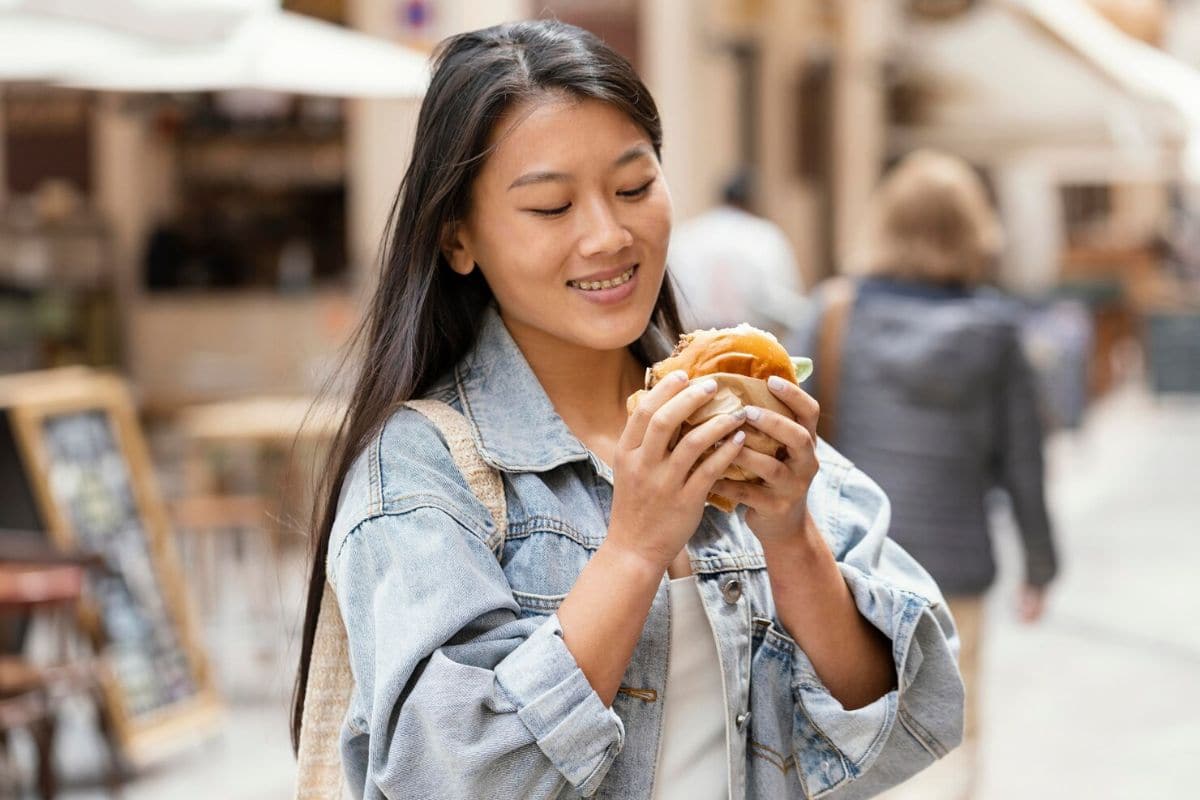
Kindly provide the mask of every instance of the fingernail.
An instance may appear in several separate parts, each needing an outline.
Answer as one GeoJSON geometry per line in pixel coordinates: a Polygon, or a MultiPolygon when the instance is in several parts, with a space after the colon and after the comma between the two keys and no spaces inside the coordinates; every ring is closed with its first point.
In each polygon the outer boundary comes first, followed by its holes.
{"type": "Polygon", "coordinates": [[[762,415],[762,411],[760,408],[752,406],[746,406],[744,409],[746,417],[752,421],[756,421],[760,419],[762,415]]]}
{"type": "Polygon", "coordinates": [[[771,376],[768,380],[768,387],[775,390],[781,390],[788,384],[785,380],[777,376],[771,376]]]}
{"type": "Polygon", "coordinates": [[[677,383],[681,383],[687,381],[687,373],[683,370],[675,370],[668,377],[669,380],[677,383]]]}
{"type": "Polygon", "coordinates": [[[746,436],[745,432],[739,431],[732,437],[735,444],[741,444],[745,440],[746,436]]]}
{"type": "Polygon", "coordinates": [[[701,383],[701,389],[706,393],[714,393],[717,388],[717,383],[715,379],[710,378],[705,380],[701,383]]]}

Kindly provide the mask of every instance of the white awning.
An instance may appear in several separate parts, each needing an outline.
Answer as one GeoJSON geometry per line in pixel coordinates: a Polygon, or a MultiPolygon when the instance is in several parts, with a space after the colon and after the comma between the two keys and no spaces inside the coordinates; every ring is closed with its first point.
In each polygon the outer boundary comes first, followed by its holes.
{"type": "Polygon", "coordinates": [[[354,97],[420,97],[429,80],[428,56],[418,51],[302,15],[281,11],[276,0],[69,0],[0,0],[0,82],[43,82],[88,89],[140,92],[162,92],[252,89],[315,95],[354,97]]]}
{"type": "Polygon", "coordinates": [[[989,0],[950,21],[911,24],[896,41],[907,68],[931,91],[919,125],[898,131],[897,141],[923,141],[978,156],[982,152],[1037,148],[1113,149],[1133,161],[1174,159],[1176,172],[1181,149],[1187,176],[1200,180],[1200,70],[1120,31],[1083,0],[989,0]]]}
{"type": "Polygon", "coordinates": [[[1183,167],[1191,181],[1200,181],[1200,71],[1178,58],[1123,33],[1082,0],[1003,0],[1010,6],[1029,15],[1095,68],[1103,73],[1115,84],[1138,96],[1164,103],[1173,109],[1185,123],[1187,142],[1183,167]]]}

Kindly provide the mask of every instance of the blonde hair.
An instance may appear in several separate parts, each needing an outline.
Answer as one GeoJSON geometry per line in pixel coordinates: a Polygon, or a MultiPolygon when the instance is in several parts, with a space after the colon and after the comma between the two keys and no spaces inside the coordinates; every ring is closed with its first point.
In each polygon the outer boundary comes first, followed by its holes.
{"type": "Polygon", "coordinates": [[[908,155],[885,177],[871,198],[860,243],[850,261],[850,271],[859,274],[943,283],[956,282],[975,284],[984,280],[1002,244],[1002,231],[981,179],[967,163],[958,158],[929,150],[919,150],[908,155]]]}

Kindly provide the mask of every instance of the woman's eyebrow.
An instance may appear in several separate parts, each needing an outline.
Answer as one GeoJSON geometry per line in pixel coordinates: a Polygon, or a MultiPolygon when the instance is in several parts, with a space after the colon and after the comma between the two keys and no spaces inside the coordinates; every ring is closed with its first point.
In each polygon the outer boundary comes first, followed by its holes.
{"type": "Polygon", "coordinates": [[[613,168],[618,168],[639,158],[644,157],[650,157],[650,151],[647,145],[642,142],[631,147],[615,160],[613,164],[613,168]]]}
{"type": "MultiPolygon", "coordinates": [[[[548,171],[534,171],[522,175],[516,179],[508,186],[506,191],[533,184],[551,182],[567,182],[571,179],[567,173],[548,171]]],[[[612,168],[618,168],[639,158],[650,156],[650,152],[645,144],[640,143],[628,149],[613,162],[612,168]]]]}
{"type": "Polygon", "coordinates": [[[547,171],[537,171],[524,174],[519,177],[510,184],[507,190],[538,183],[551,182],[568,182],[570,179],[568,175],[564,173],[547,171]]]}

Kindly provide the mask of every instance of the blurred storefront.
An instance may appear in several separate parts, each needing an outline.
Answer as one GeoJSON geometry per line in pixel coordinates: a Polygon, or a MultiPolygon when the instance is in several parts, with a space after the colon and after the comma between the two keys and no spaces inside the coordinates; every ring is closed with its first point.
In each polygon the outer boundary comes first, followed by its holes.
{"type": "MultiPolygon", "coordinates": [[[[381,110],[412,105],[408,100],[360,100],[255,90],[132,93],[71,90],[37,83],[10,83],[3,88],[0,124],[4,145],[0,171],[0,276],[6,312],[0,342],[6,372],[76,363],[117,367],[130,376],[146,409],[170,411],[185,403],[265,392],[309,393],[327,377],[328,364],[356,317],[355,300],[380,225],[374,218],[370,235],[359,221],[378,203],[365,200],[377,181],[394,191],[406,148],[381,110]],[[394,145],[390,158],[382,158],[370,135],[372,121],[381,118],[394,145]]],[[[285,9],[341,25],[353,22],[361,4],[336,0],[298,0],[283,3],[285,9]]]]}
{"type": "MultiPolygon", "coordinates": [[[[388,208],[404,167],[417,106],[415,100],[345,99],[249,91],[146,94],[77,91],[34,84],[9,84],[3,93],[3,235],[15,242],[0,265],[12,322],[1,331],[7,371],[68,363],[113,364],[129,374],[146,409],[169,412],[187,403],[271,392],[311,393],[328,378],[337,348],[354,323],[371,275],[388,208]]],[[[762,211],[781,224],[799,249],[808,284],[831,270],[836,247],[879,171],[883,156],[882,97],[870,71],[881,26],[869,3],[775,3],[747,0],[598,2],[587,0],[398,3],[391,0],[287,0],[284,7],[426,51],[446,33],[545,12],[594,30],[633,60],[657,95],[667,134],[664,158],[680,220],[710,206],[722,181],[737,167],[752,166],[761,176],[762,211]]]]}
{"type": "MultiPolygon", "coordinates": [[[[632,59],[654,91],[665,122],[665,164],[679,220],[710,207],[724,178],[747,166],[759,177],[760,211],[788,232],[808,285],[833,272],[854,236],[864,202],[885,166],[918,145],[940,147],[970,159],[989,179],[1012,235],[1001,274],[1006,286],[1040,296],[1066,285],[1096,296],[1119,289],[1140,302],[1181,295],[1162,265],[1164,235],[1176,235],[1188,192],[1181,182],[1181,159],[1193,120],[1054,31],[1026,0],[801,0],[785,3],[762,0],[479,1],[288,0],[283,7],[427,52],[444,34],[536,13],[551,14],[595,31],[632,59]]],[[[0,328],[3,370],[68,363],[116,364],[128,372],[147,407],[168,410],[190,402],[272,392],[309,393],[324,383],[368,287],[388,208],[403,170],[415,118],[416,100],[348,99],[253,91],[138,94],[87,92],[18,83],[5,87],[0,122],[4,134],[0,266],[6,322],[0,328]]],[[[1096,1],[1092,5],[1130,36],[1153,45],[1175,41],[1165,3],[1096,1]]]]}

